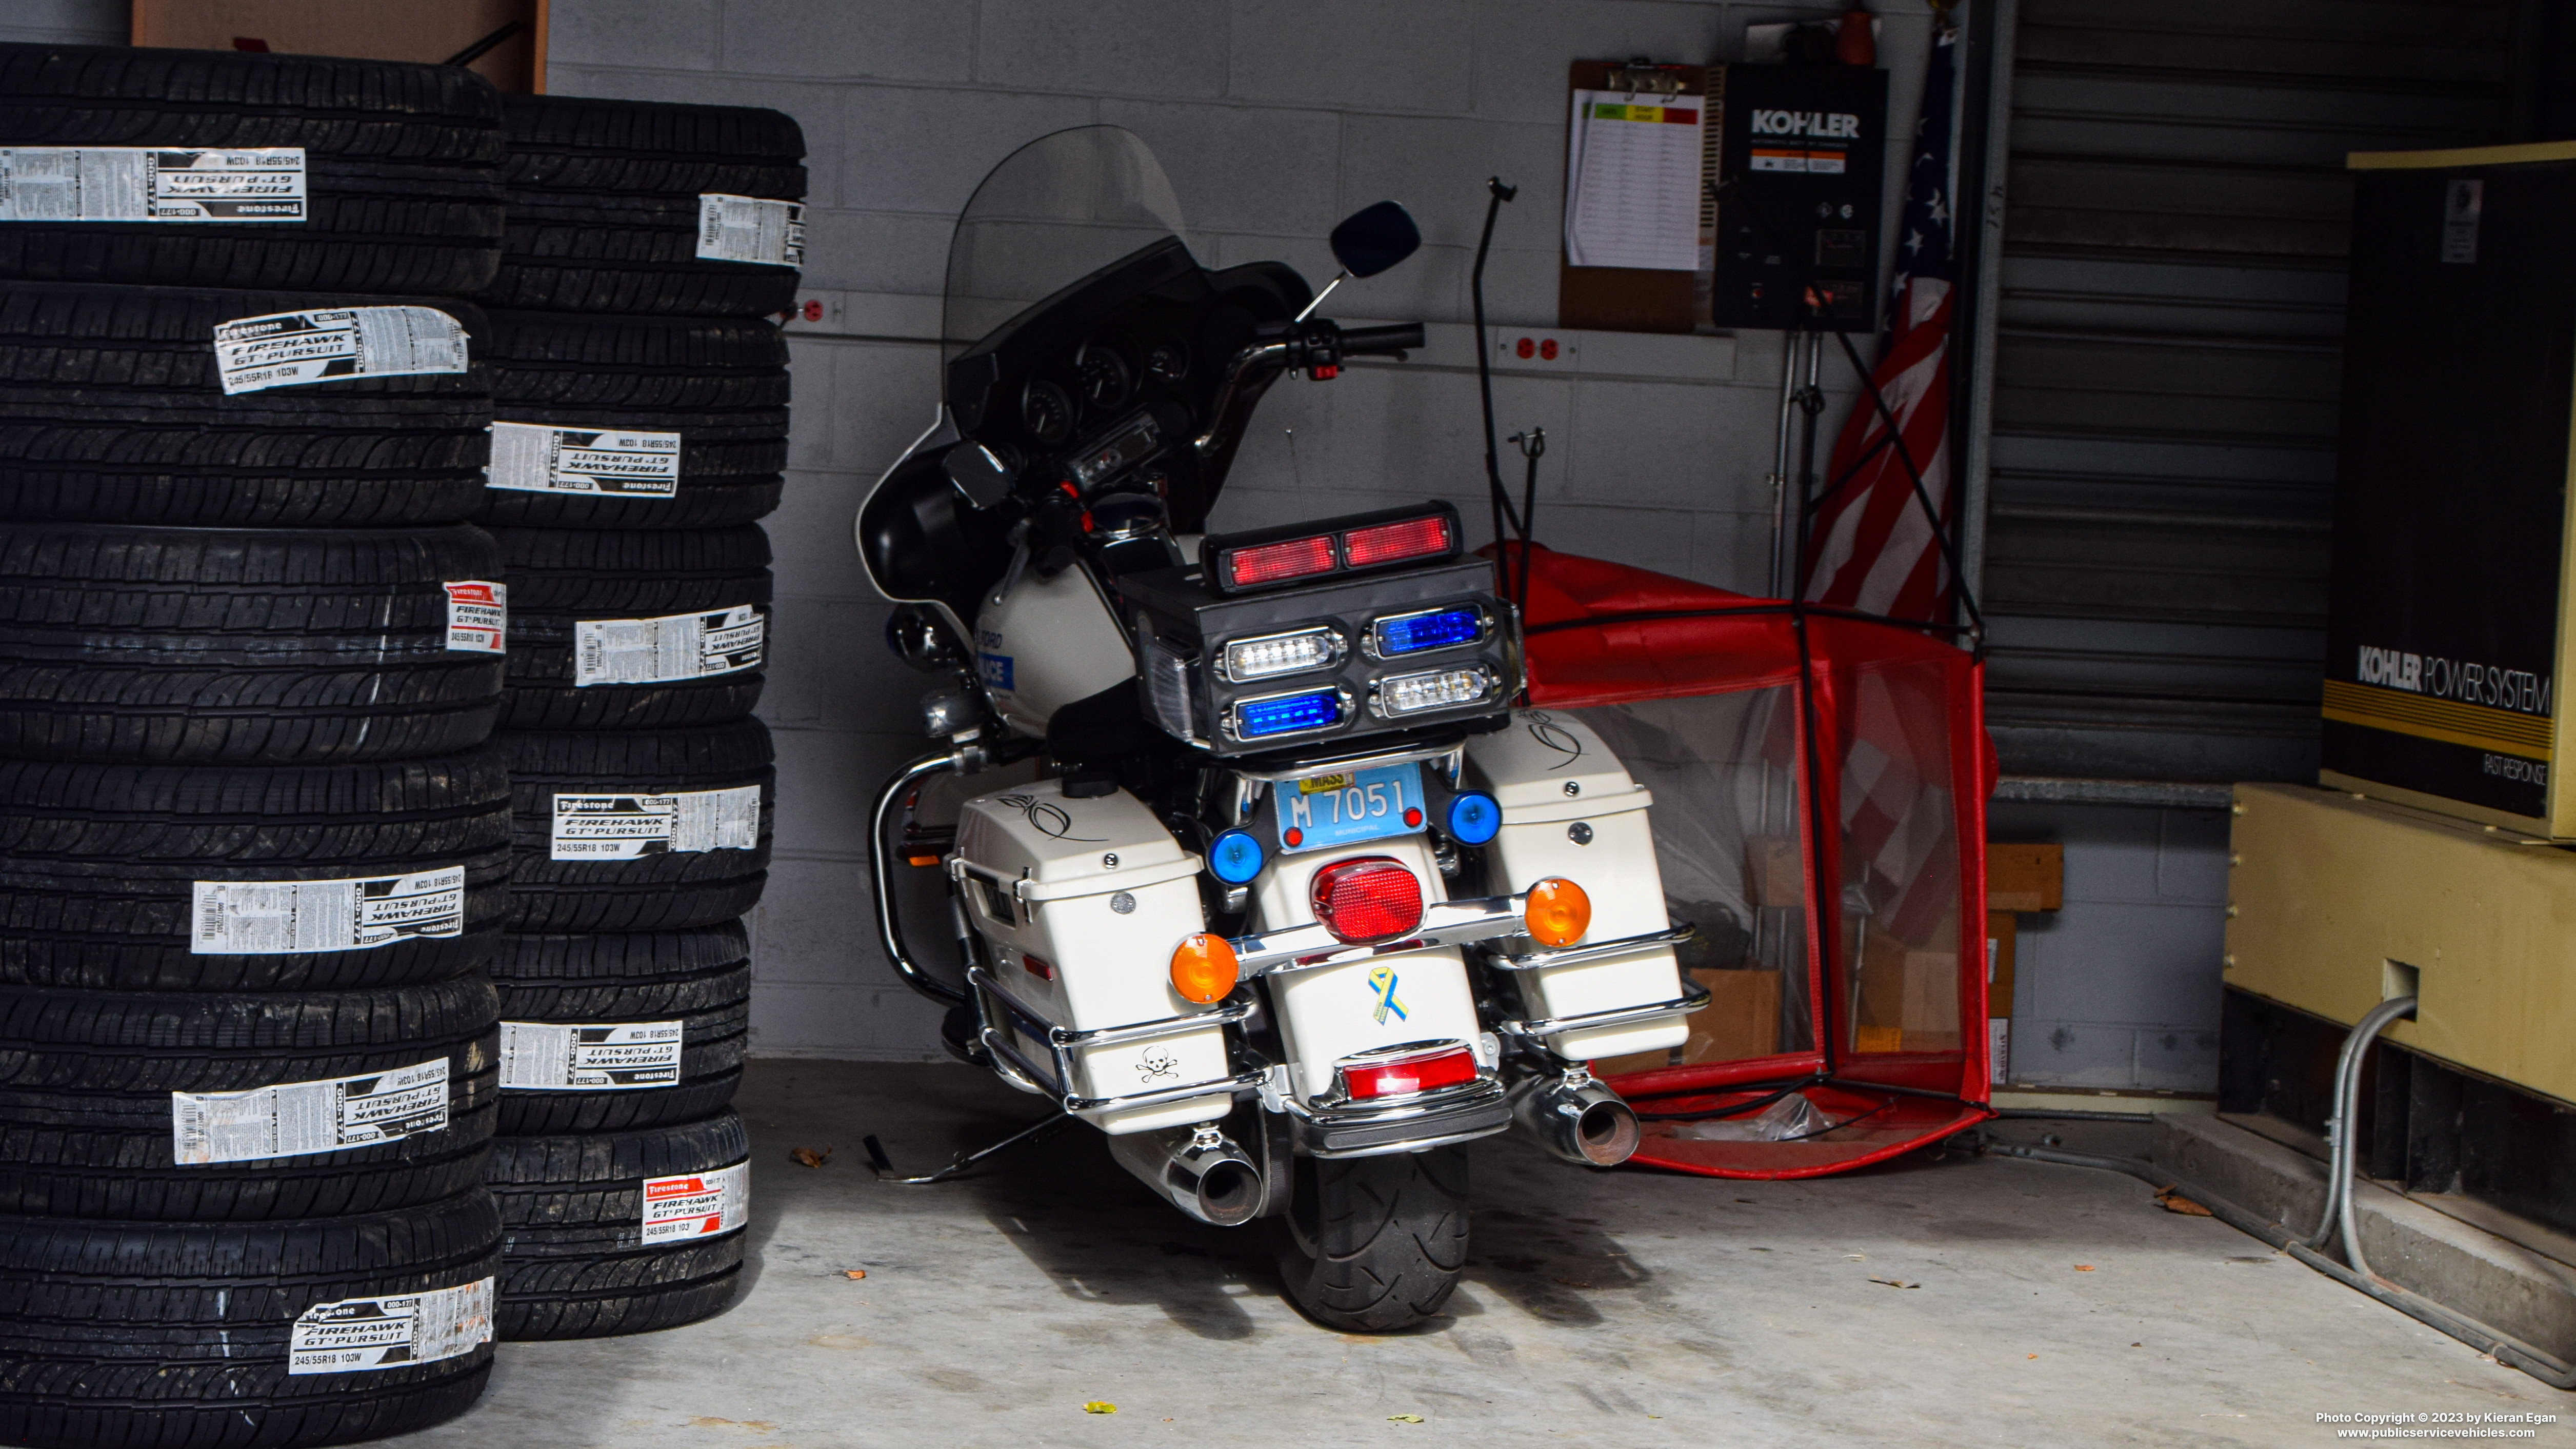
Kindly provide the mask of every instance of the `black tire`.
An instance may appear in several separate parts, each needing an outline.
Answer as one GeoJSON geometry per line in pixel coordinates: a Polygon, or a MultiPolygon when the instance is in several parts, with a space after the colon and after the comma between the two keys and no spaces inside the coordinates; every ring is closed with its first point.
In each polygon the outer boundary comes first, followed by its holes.
{"type": "Polygon", "coordinates": [[[509,761],[514,828],[510,930],[525,932],[663,931],[718,924],[744,915],[759,902],[770,852],[775,800],[774,752],[768,730],[758,719],[684,730],[504,732],[495,738],[509,761]],[[556,796],[629,796],[681,794],[743,789],[758,792],[750,845],[685,850],[657,849],[630,859],[552,859],[556,796]]]}
{"type": "Polygon", "coordinates": [[[552,1090],[504,1087],[498,1131],[511,1135],[617,1131],[698,1120],[725,1108],[739,1083],[747,1041],[750,972],[748,937],[738,921],[694,930],[610,935],[507,935],[492,968],[504,1022],[600,1025],[678,1020],[682,1025],[678,1081],[669,1085],[628,1089],[552,1090]]]}
{"type": "Polygon", "coordinates": [[[57,1217],[213,1221],[268,1220],[390,1210],[450,1197],[481,1182],[485,1149],[497,1123],[497,995],[487,980],[475,975],[441,983],[345,993],[169,994],[0,988],[0,1175],[0,1212],[57,1217]],[[447,1074],[446,1123],[390,1142],[259,1159],[178,1164],[173,1093],[208,1094],[392,1072],[444,1059],[447,1074]]]}
{"type": "Polygon", "coordinates": [[[557,192],[694,195],[705,193],[800,199],[806,194],[805,143],[795,119],[771,109],[558,96],[512,96],[501,99],[508,150],[504,173],[510,186],[557,192]]]}
{"type": "Polygon", "coordinates": [[[509,690],[500,725],[511,730],[650,729],[715,724],[748,716],[759,697],[763,677],[759,665],[690,680],[576,685],[574,650],[580,621],[653,619],[751,608],[766,622],[772,591],[769,543],[757,524],[704,532],[495,528],[511,593],[511,645],[507,663],[509,690]]]}
{"type": "Polygon", "coordinates": [[[458,753],[487,739],[500,709],[501,655],[448,650],[448,581],[498,579],[501,560],[489,535],[467,526],[414,530],[277,531],[0,522],[0,754],[20,758],[265,763],[377,760],[458,753]]]}
{"type": "Polygon", "coordinates": [[[509,785],[501,753],[490,749],[432,760],[341,765],[207,767],[0,761],[0,984],[139,991],[343,990],[439,981],[480,968],[491,958],[508,908],[509,785]],[[467,871],[462,932],[452,936],[414,936],[366,949],[265,954],[200,954],[192,951],[193,886],[198,881],[368,878],[451,865],[467,871]]]}
{"type": "Polygon", "coordinates": [[[720,193],[798,202],[804,195],[803,140],[794,120],[774,111],[655,102],[603,101],[553,97],[512,97],[504,105],[509,140],[510,208],[502,265],[483,299],[495,306],[569,312],[751,317],[780,313],[792,306],[799,276],[794,268],[697,258],[699,196],[720,193]]]}
{"type": "Polygon", "coordinates": [[[493,524],[557,527],[699,529],[753,522],[778,506],[787,452],[789,383],[785,339],[765,320],[626,317],[495,311],[489,341],[479,352],[492,369],[496,417],[500,421],[679,433],[681,439],[677,493],[665,496],[487,489],[479,518],[493,524]]]}
{"type": "Polygon", "coordinates": [[[1275,1259],[1293,1302],[1320,1324],[1344,1332],[1379,1333],[1415,1326],[1437,1314],[1455,1289],[1463,1272],[1469,1242],[1468,1165],[1463,1149],[1449,1147],[1339,1161],[1294,1157],[1290,1209],[1272,1227],[1275,1259]]]}
{"type": "Polygon", "coordinates": [[[455,1356],[370,1371],[288,1374],[287,1358],[295,1320],[309,1308],[352,1300],[466,1287],[498,1276],[501,1224],[489,1193],[479,1187],[433,1205],[390,1213],[223,1227],[108,1224],[52,1219],[0,1219],[0,1442],[54,1449],[281,1449],[373,1439],[439,1424],[472,1406],[489,1376],[492,1350],[488,1342],[455,1356]]]}
{"type": "Polygon", "coordinates": [[[492,414],[486,370],[478,358],[466,372],[391,375],[276,387],[226,397],[220,386],[211,337],[220,322],[317,308],[396,304],[431,306],[458,319],[478,352],[492,329],[479,308],[453,300],[14,282],[0,284],[0,517],[194,525],[359,527],[449,523],[467,518],[480,502],[492,414]]]}
{"type": "Polygon", "coordinates": [[[13,222],[0,229],[0,276],[48,280],[469,295],[489,283],[498,265],[504,218],[498,95],[487,82],[461,68],[395,62],[244,53],[21,44],[0,47],[0,134],[20,146],[304,147],[308,217],[300,222],[13,222]]]}
{"type": "Polygon", "coordinates": [[[499,1138],[495,1143],[487,1178],[503,1216],[504,1258],[498,1308],[498,1334],[505,1340],[556,1339],[645,1332],[713,1316],[730,1303],[738,1286],[746,1236],[737,1225],[714,1234],[643,1241],[646,1181],[725,1171],[738,1181],[747,1174],[749,1139],[739,1115],[728,1110],[702,1121],[621,1133],[499,1138]]]}
{"type": "Polygon", "coordinates": [[[800,278],[798,268],[697,258],[699,207],[697,197],[567,196],[513,189],[503,259],[496,281],[478,297],[493,308],[642,313],[667,316],[760,317],[784,313],[793,306],[800,278]]]}

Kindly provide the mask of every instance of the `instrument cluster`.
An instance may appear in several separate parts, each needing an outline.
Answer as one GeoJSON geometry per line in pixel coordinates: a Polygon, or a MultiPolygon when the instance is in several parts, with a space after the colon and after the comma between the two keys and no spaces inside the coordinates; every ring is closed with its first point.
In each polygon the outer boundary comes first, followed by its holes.
{"type": "Polygon", "coordinates": [[[1021,430],[1039,449],[1052,451],[1104,428],[1142,405],[1158,403],[1192,378],[1196,362],[1188,343],[1175,338],[1141,340],[1124,332],[1104,332],[1088,338],[1070,352],[1054,360],[1021,387],[1018,419],[1021,430]]]}

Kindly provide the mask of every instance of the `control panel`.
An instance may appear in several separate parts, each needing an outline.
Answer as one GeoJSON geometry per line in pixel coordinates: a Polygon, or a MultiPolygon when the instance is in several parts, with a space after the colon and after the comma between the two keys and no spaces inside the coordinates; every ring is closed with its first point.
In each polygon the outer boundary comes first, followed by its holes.
{"type": "Polygon", "coordinates": [[[1876,324],[1882,184],[1886,148],[1887,72],[1866,67],[1738,64],[1723,68],[1721,155],[1710,294],[1711,322],[1720,329],[1785,329],[1804,327],[1851,332],[1874,331],[1876,324]]]}

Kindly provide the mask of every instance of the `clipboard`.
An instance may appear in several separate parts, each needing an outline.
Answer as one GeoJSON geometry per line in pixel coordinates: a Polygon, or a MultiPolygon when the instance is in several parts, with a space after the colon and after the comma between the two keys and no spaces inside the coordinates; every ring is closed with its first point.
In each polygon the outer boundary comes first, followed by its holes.
{"type": "MultiPolygon", "coordinates": [[[[1725,70],[1723,66],[1659,65],[1640,62],[1576,61],[1569,67],[1568,110],[1575,91],[1621,91],[1646,99],[1697,97],[1701,112],[1701,183],[1698,201],[1700,244],[1698,268],[1691,271],[1574,265],[1559,227],[1560,279],[1558,326],[1569,329],[1690,333],[1709,315],[1710,270],[1715,236],[1715,208],[1705,183],[1716,174],[1725,70]]],[[[1576,137],[1569,125],[1565,166],[1571,167],[1576,137]]]]}

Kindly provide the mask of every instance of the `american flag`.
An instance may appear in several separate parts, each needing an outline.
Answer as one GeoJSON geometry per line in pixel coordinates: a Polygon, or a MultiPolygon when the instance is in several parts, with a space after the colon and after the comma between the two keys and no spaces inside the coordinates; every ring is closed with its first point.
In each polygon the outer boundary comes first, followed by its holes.
{"type": "MultiPolygon", "coordinates": [[[[1936,35],[1926,79],[1895,271],[1875,379],[1934,508],[1950,516],[1948,339],[1952,322],[1955,269],[1952,241],[1951,152],[1955,34],[1945,29],[1936,35]]],[[[1950,583],[1938,538],[1877,410],[1863,392],[1837,442],[1809,531],[1807,600],[1900,618],[1948,623],[1950,583]]]]}

